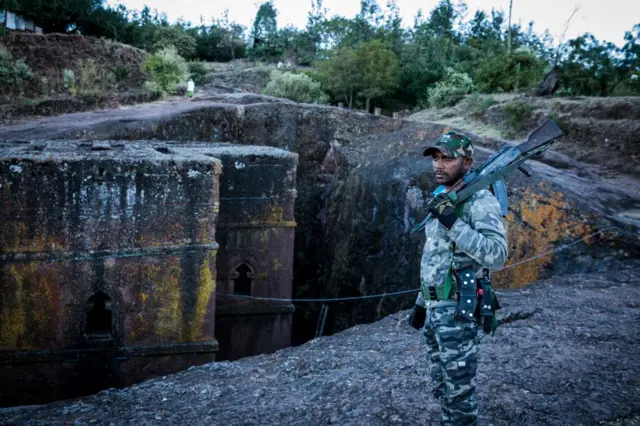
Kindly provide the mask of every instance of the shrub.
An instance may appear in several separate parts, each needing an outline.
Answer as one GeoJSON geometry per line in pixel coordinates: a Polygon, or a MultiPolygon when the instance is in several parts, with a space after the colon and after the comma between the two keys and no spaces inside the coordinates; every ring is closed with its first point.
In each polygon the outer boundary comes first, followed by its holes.
{"type": "Polygon", "coordinates": [[[76,86],[75,76],[75,72],[73,70],[69,69],[63,69],[62,75],[63,85],[65,89],[69,91],[72,95],[75,95],[77,91],[76,86]]]}
{"type": "Polygon", "coordinates": [[[129,77],[131,71],[129,68],[118,66],[114,67],[116,68],[111,69],[111,74],[112,72],[115,82],[116,88],[129,77]]]}
{"type": "Polygon", "coordinates": [[[315,81],[305,74],[296,74],[288,72],[282,73],[274,70],[271,74],[271,79],[265,88],[263,93],[267,95],[286,98],[298,102],[308,103],[325,104],[329,102],[329,97],[322,89],[320,83],[315,81]]]}
{"type": "Polygon", "coordinates": [[[149,76],[149,80],[145,85],[151,92],[164,95],[174,91],[178,83],[185,82],[188,78],[189,73],[186,61],[179,55],[174,47],[167,47],[148,57],[144,64],[144,70],[149,76]]]}
{"type": "Polygon", "coordinates": [[[83,94],[90,93],[99,92],[105,89],[105,86],[109,86],[110,80],[114,77],[110,74],[106,74],[105,71],[97,66],[94,60],[88,59],[80,64],[78,68],[77,83],[78,91],[83,94]]]}
{"type": "Polygon", "coordinates": [[[26,83],[34,77],[34,75],[30,67],[25,63],[24,59],[15,60],[9,51],[0,46],[0,87],[8,88],[7,92],[17,89],[18,92],[22,92],[26,83]]]}
{"type": "Polygon", "coordinates": [[[533,108],[530,104],[520,101],[515,101],[503,107],[502,111],[505,119],[505,125],[510,129],[516,132],[522,131],[525,127],[527,123],[526,122],[532,117],[533,108]]]}
{"type": "Polygon", "coordinates": [[[209,72],[203,62],[188,62],[189,75],[193,80],[196,86],[200,86],[209,82],[208,78],[209,72]]]}
{"type": "Polygon", "coordinates": [[[480,95],[479,93],[475,93],[468,97],[465,102],[467,110],[470,114],[475,114],[482,113],[497,102],[494,97],[490,95],[486,96],[480,95]]]}
{"type": "Polygon", "coordinates": [[[471,92],[474,89],[473,82],[467,74],[454,71],[453,69],[449,68],[446,75],[445,79],[438,82],[431,88],[428,91],[428,100],[429,106],[439,108],[455,105],[458,102],[467,94],[471,92]]]}

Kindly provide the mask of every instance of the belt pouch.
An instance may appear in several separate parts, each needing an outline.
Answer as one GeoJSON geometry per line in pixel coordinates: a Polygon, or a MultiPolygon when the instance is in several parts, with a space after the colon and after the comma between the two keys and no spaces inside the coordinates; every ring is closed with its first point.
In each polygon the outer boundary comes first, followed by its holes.
{"type": "Polygon", "coordinates": [[[472,322],[476,320],[474,316],[477,306],[478,301],[477,290],[477,283],[473,267],[468,267],[454,272],[458,286],[457,286],[459,293],[459,299],[455,314],[456,318],[472,322]]]}

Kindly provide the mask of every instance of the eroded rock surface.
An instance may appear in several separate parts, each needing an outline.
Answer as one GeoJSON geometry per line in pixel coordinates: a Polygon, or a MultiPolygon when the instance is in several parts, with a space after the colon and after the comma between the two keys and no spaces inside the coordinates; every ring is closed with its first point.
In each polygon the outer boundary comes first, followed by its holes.
{"type": "MultiPolygon", "coordinates": [[[[221,425],[283,424],[292,425],[386,425],[390,424],[423,425],[439,424],[439,407],[430,392],[423,335],[406,324],[407,311],[401,311],[372,324],[360,325],[332,336],[315,339],[301,346],[233,362],[212,363],[170,376],[154,379],[127,389],[104,391],[94,396],[41,406],[0,409],[0,424],[54,425],[70,424],[159,425],[166,424],[221,425]]],[[[631,417],[640,413],[640,400],[635,396],[640,385],[638,353],[640,349],[640,280],[636,272],[640,263],[634,260],[611,272],[559,277],[538,282],[525,289],[499,293],[503,307],[499,314],[505,321],[493,337],[486,336],[481,341],[481,360],[478,372],[478,395],[481,423],[488,425],[593,425],[603,421],[631,417]]]]}
{"type": "MultiPolygon", "coordinates": [[[[117,110],[83,113],[41,120],[16,126],[0,126],[0,139],[106,139],[222,142],[274,146],[298,153],[294,274],[294,298],[330,298],[372,295],[418,287],[418,268],[423,236],[408,233],[424,215],[423,205],[436,185],[431,175],[431,162],[421,155],[423,148],[446,128],[442,125],[403,121],[331,107],[303,104],[252,94],[212,94],[193,101],[166,102],[117,110]]],[[[561,153],[550,152],[531,165],[536,173],[531,179],[516,173],[507,179],[511,208],[507,218],[510,246],[509,263],[517,263],[571,243],[571,250],[541,256],[531,261],[495,275],[496,284],[504,287],[519,286],[559,273],[594,272],[613,268],[619,261],[640,256],[637,234],[638,221],[630,213],[640,205],[639,183],[636,177],[613,174],[597,165],[586,165],[561,153]]],[[[412,305],[414,298],[413,294],[399,297],[330,303],[325,334],[330,334],[362,322],[369,322],[412,305]]],[[[320,310],[320,303],[298,304],[294,320],[294,343],[302,343],[314,335],[320,310]]],[[[478,146],[476,163],[480,163],[506,141],[475,138],[478,146]]]]}

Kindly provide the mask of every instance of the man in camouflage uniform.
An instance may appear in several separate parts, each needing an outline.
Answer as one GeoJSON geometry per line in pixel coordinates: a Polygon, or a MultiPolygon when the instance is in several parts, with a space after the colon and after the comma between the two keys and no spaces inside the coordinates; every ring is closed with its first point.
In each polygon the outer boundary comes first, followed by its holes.
{"type": "MultiPolygon", "coordinates": [[[[425,227],[426,240],[421,261],[421,291],[416,302],[416,307],[426,318],[423,330],[426,340],[434,395],[440,401],[443,425],[475,425],[477,420],[477,407],[475,391],[475,378],[478,358],[477,325],[475,317],[467,320],[454,315],[458,304],[456,292],[457,286],[454,278],[450,294],[444,294],[446,276],[450,270],[458,271],[472,265],[477,277],[482,276],[482,268],[496,269],[503,265],[507,256],[507,241],[498,200],[487,190],[481,190],[468,199],[457,212],[447,195],[437,195],[436,204],[430,211],[434,217],[425,227]]],[[[471,168],[473,147],[469,138],[461,133],[450,130],[424,151],[424,155],[433,157],[433,168],[436,181],[448,189],[460,179],[471,168]]]]}

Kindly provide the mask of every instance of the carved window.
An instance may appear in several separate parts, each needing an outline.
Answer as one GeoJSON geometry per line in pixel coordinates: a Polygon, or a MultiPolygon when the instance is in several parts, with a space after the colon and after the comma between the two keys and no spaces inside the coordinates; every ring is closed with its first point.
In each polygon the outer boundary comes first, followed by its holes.
{"type": "Polygon", "coordinates": [[[100,291],[89,298],[88,305],[90,308],[87,314],[86,333],[88,338],[93,339],[108,339],[113,337],[112,322],[111,299],[104,293],[100,291]]]}
{"type": "Polygon", "coordinates": [[[233,276],[234,285],[233,286],[233,293],[237,295],[242,295],[249,296],[251,293],[253,273],[250,267],[244,263],[241,263],[235,270],[233,276]]]}

